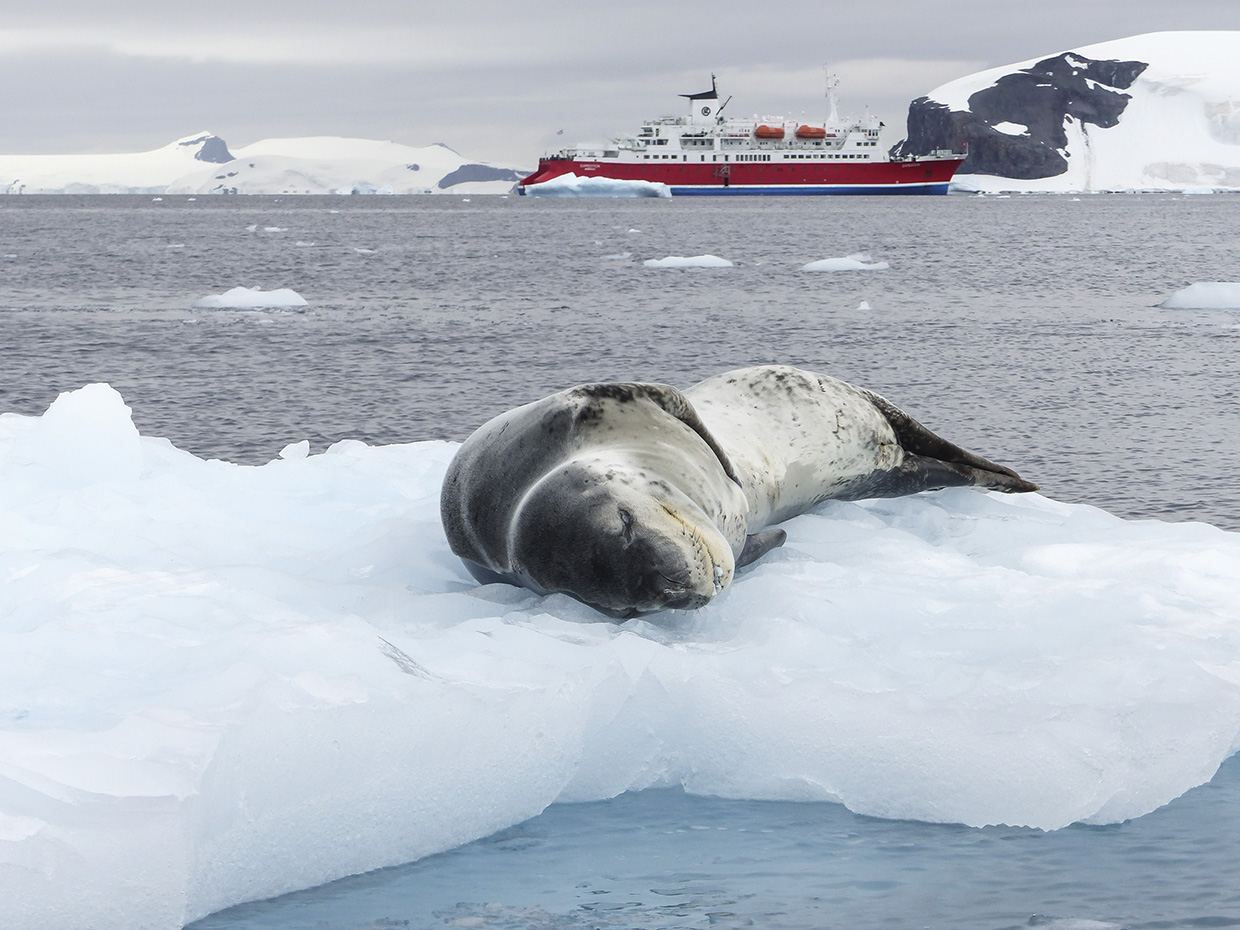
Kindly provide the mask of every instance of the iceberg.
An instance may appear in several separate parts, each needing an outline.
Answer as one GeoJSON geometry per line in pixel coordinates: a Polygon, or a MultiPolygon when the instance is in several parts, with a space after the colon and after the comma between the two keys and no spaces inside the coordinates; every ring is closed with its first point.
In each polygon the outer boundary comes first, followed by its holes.
{"type": "Polygon", "coordinates": [[[239,285],[219,295],[208,295],[194,302],[194,308],[219,309],[253,309],[298,308],[308,306],[307,301],[294,290],[285,288],[264,291],[258,288],[248,288],[239,285]]]}
{"type": "Polygon", "coordinates": [[[1178,290],[1161,302],[1158,306],[1171,309],[1240,309],[1240,282],[1198,282],[1178,290]]]}
{"type": "Polygon", "coordinates": [[[831,258],[815,261],[804,265],[800,270],[814,272],[831,272],[865,270],[885,270],[889,268],[889,264],[885,261],[875,262],[868,253],[853,253],[845,257],[831,258]]]}
{"type": "Polygon", "coordinates": [[[892,500],[828,503],[787,523],[788,544],[748,569],[707,608],[613,623],[567,597],[474,582],[446,546],[439,520],[439,485],[457,444],[438,440],[377,447],[346,439],[315,455],[297,436],[273,438],[272,461],[256,467],[202,459],[137,430],[122,396],[103,383],[62,394],[42,416],[0,415],[0,885],[7,930],[170,930],[221,908],[446,850],[529,818],[551,805],[670,785],[725,798],[833,801],[872,816],[970,824],[1024,824],[1047,829],[1136,818],[1204,782],[1240,747],[1240,536],[1206,525],[1124,520],[1092,507],[960,489],[892,500]]]}
{"type": "Polygon", "coordinates": [[[527,196],[544,197],[671,197],[670,189],[665,183],[640,180],[627,180],[596,177],[582,177],[572,173],[568,173],[537,184],[527,185],[521,189],[527,196]]]}
{"type": "Polygon", "coordinates": [[[660,259],[649,259],[642,262],[644,266],[650,268],[714,268],[733,267],[734,263],[726,259],[709,254],[694,256],[670,256],[660,259]]]}

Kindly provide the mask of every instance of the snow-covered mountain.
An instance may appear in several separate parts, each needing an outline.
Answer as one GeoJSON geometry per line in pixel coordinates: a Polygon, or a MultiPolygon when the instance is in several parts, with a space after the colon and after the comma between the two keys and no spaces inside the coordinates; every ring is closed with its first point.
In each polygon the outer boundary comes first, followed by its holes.
{"type": "Polygon", "coordinates": [[[969,155],[952,185],[965,190],[1097,191],[1210,189],[1240,191],[1240,31],[1152,33],[1083,47],[1049,57],[983,71],[945,84],[910,104],[907,139],[894,149],[901,154],[924,154],[936,148],[957,148],[967,142],[969,155]]]}
{"type": "Polygon", "coordinates": [[[275,194],[384,193],[505,193],[529,171],[471,161],[443,144],[415,147],[391,142],[333,137],[268,139],[231,151],[221,138],[205,132],[185,137],[152,152],[100,155],[0,155],[0,193],[111,193],[188,194],[225,193],[275,194]]]}

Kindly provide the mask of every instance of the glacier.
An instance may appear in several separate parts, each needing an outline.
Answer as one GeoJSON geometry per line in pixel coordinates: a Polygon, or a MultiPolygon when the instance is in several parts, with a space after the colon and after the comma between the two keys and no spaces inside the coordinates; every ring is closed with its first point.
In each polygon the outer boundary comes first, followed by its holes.
{"type": "Polygon", "coordinates": [[[1149,33],[1085,46],[968,75],[938,87],[909,107],[909,138],[897,148],[906,154],[970,141],[968,158],[953,181],[953,191],[1086,192],[1240,190],[1240,30],[1149,33]]]}
{"type": "Polygon", "coordinates": [[[1203,524],[1124,520],[1091,506],[960,489],[886,501],[830,502],[787,523],[788,544],[747,570],[707,608],[612,623],[567,597],[474,583],[447,548],[438,517],[439,482],[457,444],[434,440],[376,447],[348,439],[317,451],[289,436],[261,467],[204,459],[137,431],[123,397],[103,383],[64,393],[40,416],[0,414],[0,890],[7,930],[168,930],[224,907],[446,850],[529,818],[551,805],[667,785],[726,798],[832,801],[876,817],[1053,828],[1136,818],[1204,782],[1240,747],[1240,536],[1203,524]]]}
{"type": "Polygon", "coordinates": [[[112,154],[0,155],[0,193],[19,194],[319,194],[504,194],[530,171],[472,161],[445,145],[410,146],[394,142],[328,136],[265,139],[230,151],[222,139],[208,132],[199,132],[149,152],[112,154]]]}

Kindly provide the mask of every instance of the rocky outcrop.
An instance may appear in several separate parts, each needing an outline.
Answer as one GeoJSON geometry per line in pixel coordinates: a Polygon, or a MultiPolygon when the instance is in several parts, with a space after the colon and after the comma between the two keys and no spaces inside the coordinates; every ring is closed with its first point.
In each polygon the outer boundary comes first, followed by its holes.
{"type": "Polygon", "coordinates": [[[234,160],[234,156],[230,153],[224,140],[212,134],[205,134],[200,136],[179,141],[176,145],[189,147],[198,146],[198,150],[193,154],[196,160],[214,164],[224,164],[234,160]]]}
{"type": "Polygon", "coordinates": [[[437,187],[442,190],[457,184],[469,182],[500,181],[511,181],[515,183],[525,177],[526,173],[510,169],[499,168],[480,164],[465,164],[446,175],[438,182],[437,187]]]}
{"type": "Polygon", "coordinates": [[[966,150],[968,156],[959,171],[963,174],[995,175],[1018,179],[1042,179],[1063,174],[1068,170],[1066,125],[1069,119],[1103,128],[1116,126],[1131,97],[1121,91],[1130,87],[1149,65],[1142,61],[1095,60],[1069,51],[1007,75],[969,96],[967,110],[956,110],[927,96],[911,102],[908,119],[908,138],[892,149],[894,155],[925,155],[937,149],[966,150]]]}

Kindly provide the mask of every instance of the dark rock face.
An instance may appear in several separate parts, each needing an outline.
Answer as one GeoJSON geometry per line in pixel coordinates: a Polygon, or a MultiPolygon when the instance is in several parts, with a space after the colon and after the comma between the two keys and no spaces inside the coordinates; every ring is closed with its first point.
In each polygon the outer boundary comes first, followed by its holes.
{"type": "Polygon", "coordinates": [[[204,162],[216,164],[223,164],[234,160],[234,156],[228,150],[225,142],[221,138],[211,135],[206,135],[193,139],[188,139],[179,144],[183,146],[191,146],[201,144],[199,150],[195,153],[194,158],[204,162]]]}
{"type": "Polygon", "coordinates": [[[526,174],[510,169],[505,169],[477,164],[466,164],[446,175],[439,181],[437,186],[441,189],[445,189],[453,185],[466,182],[495,181],[511,181],[515,182],[521,180],[526,174]]]}
{"type": "Polygon", "coordinates": [[[925,96],[910,103],[907,139],[891,149],[897,155],[925,155],[939,148],[960,151],[966,144],[968,155],[959,173],[985,174],[1020,179],[1036,179],[1056,176],[1067,171],[1065,119],[1072,118],[1104,128],[1116,126],[1131,97],[1119,91],[1130,87],[1149,64],[1137,61],[1095,60],[1067,52],[1006,76],[969,97],[968,110],[956,111],[925,96]],[[1027,126],[1027,133],[1014,136],[993,128],[1005,122],[1027,126]]]}

